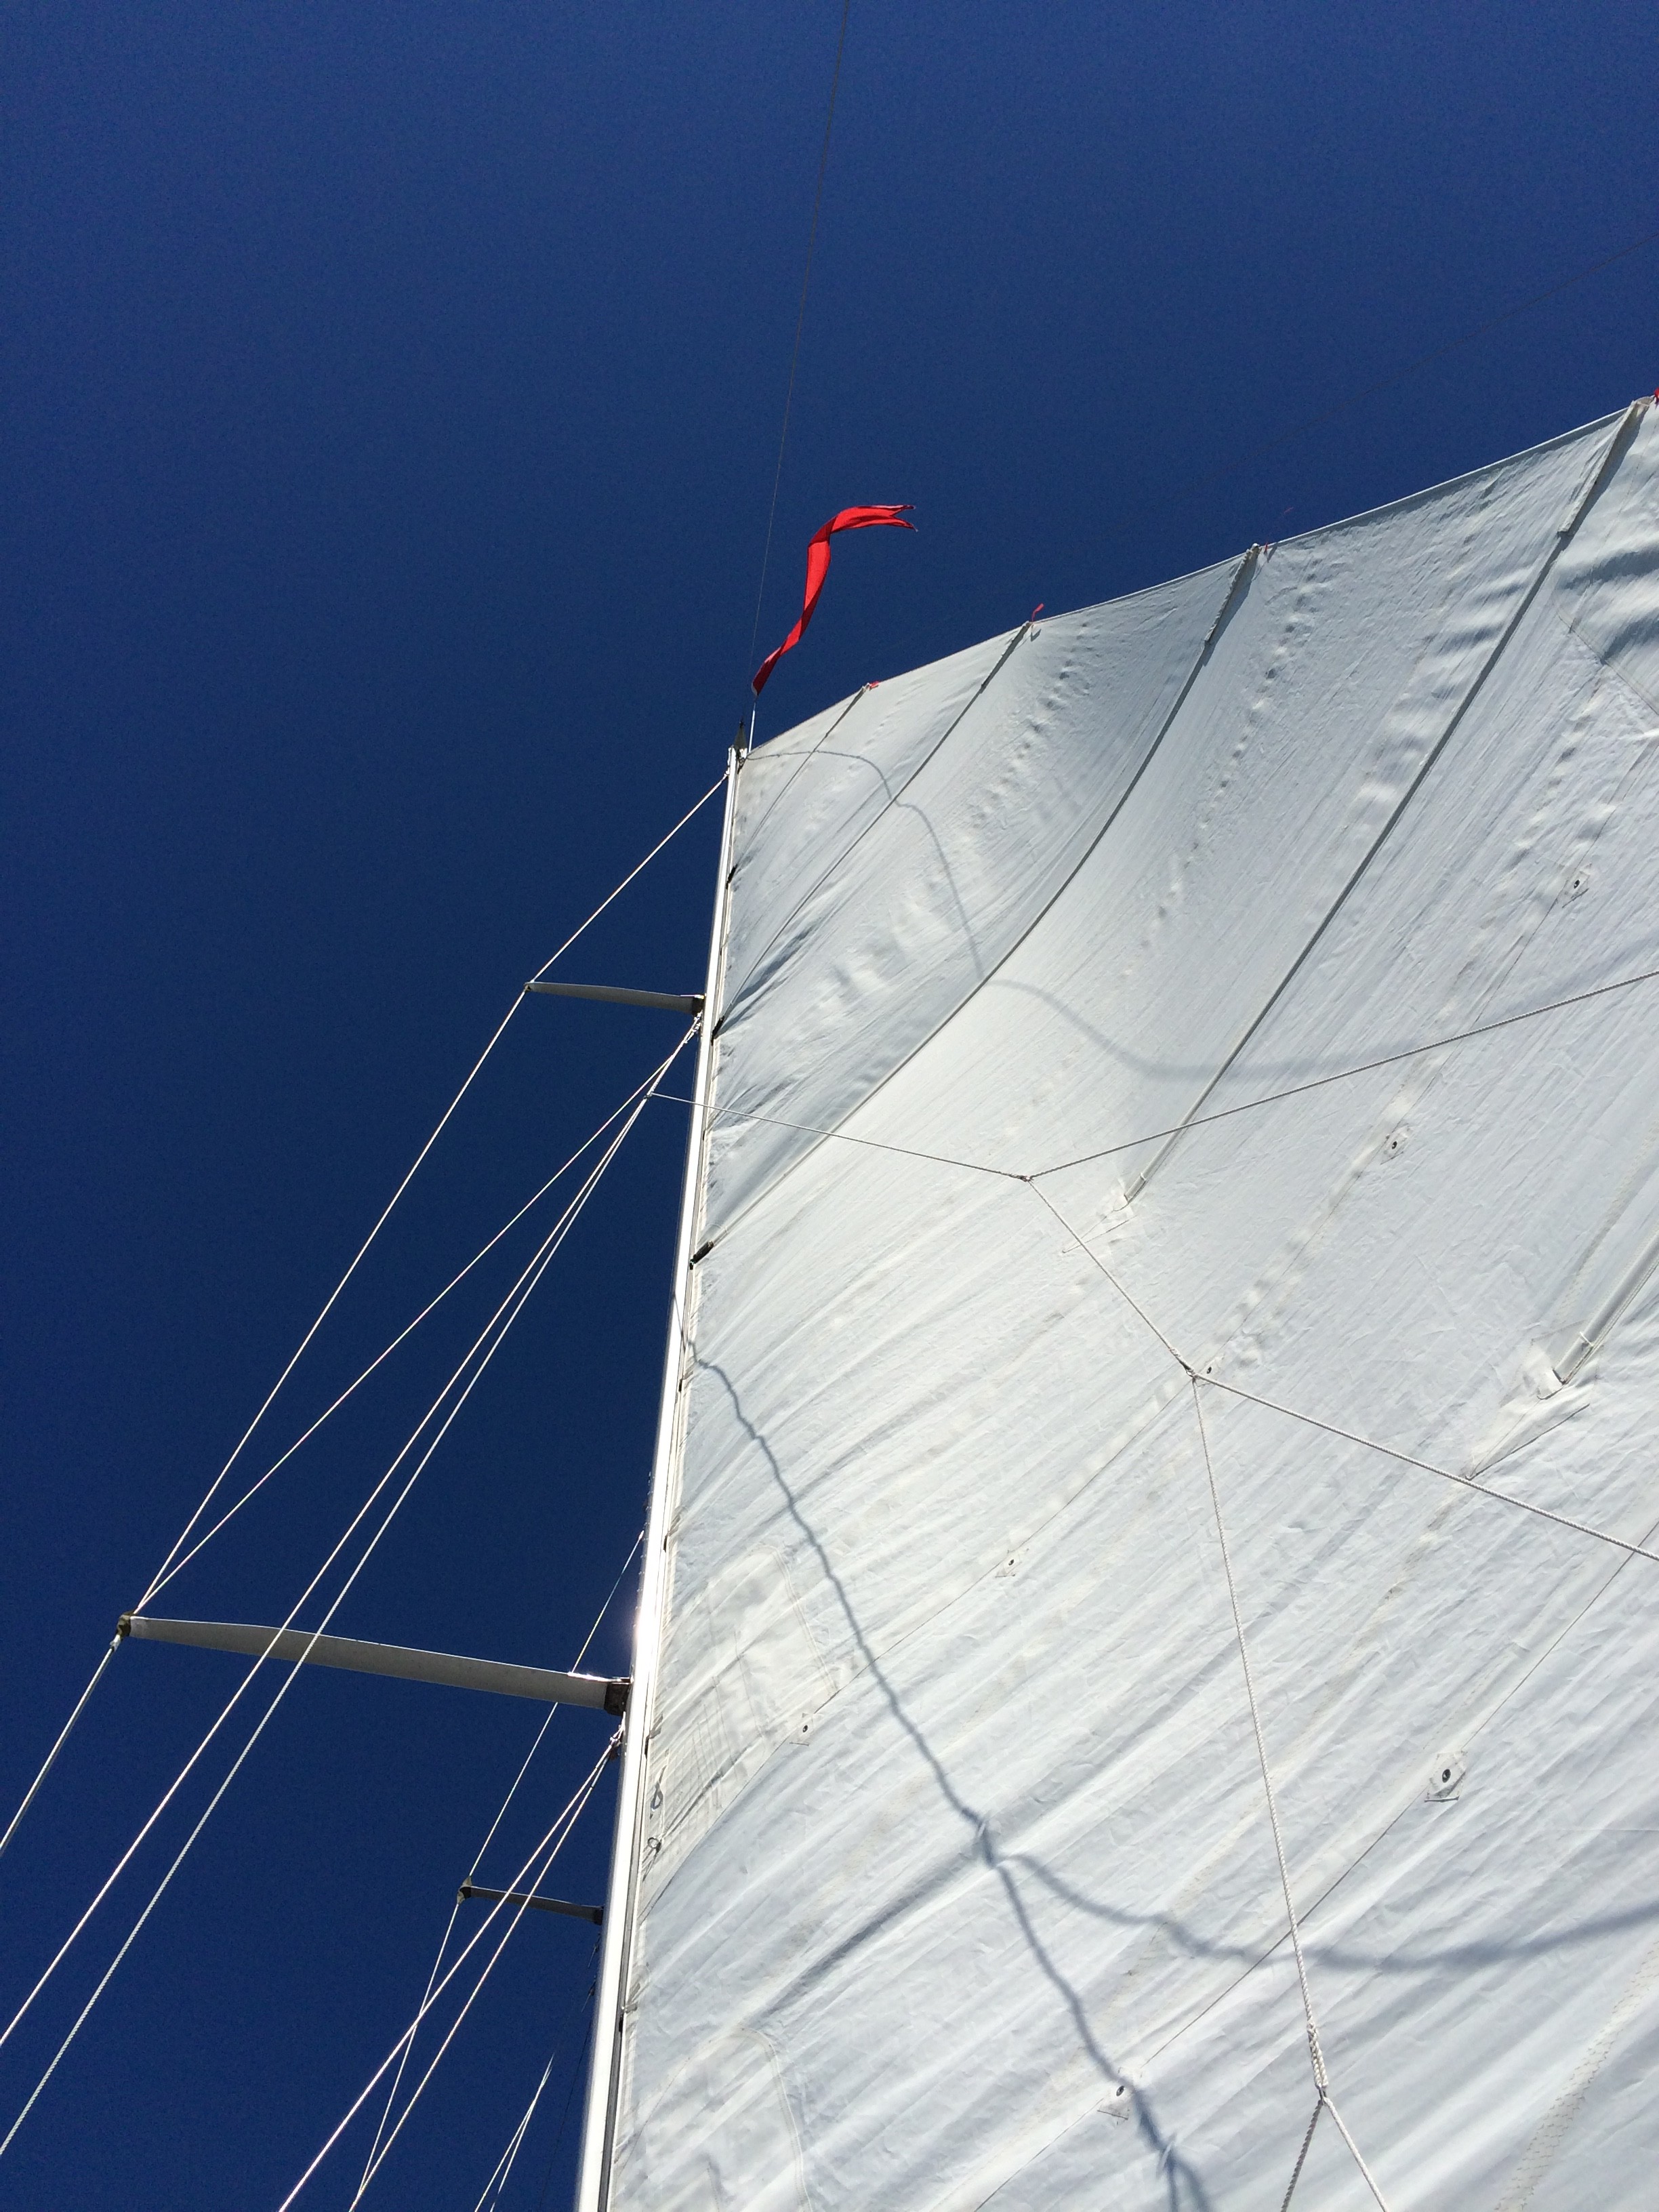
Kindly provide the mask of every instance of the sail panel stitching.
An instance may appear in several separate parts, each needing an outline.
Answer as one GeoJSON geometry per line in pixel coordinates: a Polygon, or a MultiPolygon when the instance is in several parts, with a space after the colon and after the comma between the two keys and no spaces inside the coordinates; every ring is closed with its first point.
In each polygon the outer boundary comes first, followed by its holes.
{"type": "MultiPolygon", "coordinates": [[[[1030,1183],[1140,1146],[1295,1098],[1332,1085],[1400,1064],[1658,979],[1659,969],[1652,969],[1409,1047],[1169,1127],[1140,1134],[1046,1167],[1021,1171],[853,1134],[842,1127],[822,1127],[744,1109],[714,1126],[739,1127],[747,1121],[781,1127],[819,1137],[957,1168],[969,1172],[1030,1183]]],[[[720,1232],[720,1239],[780,1188],[796,1168],[813,1155],[805,1152],[720,1232]]],[[[687,1105],[692,1102],[678,1094],[658,1091],[653,1095],[665,1102],[687,1105]]]]}
{"type": "Polygon", "coordinates": [[[1075,1226],[1033,1182],[1030,1187],[1087,1257],[1188,1376],[1229,1394],[1451,1483],[1470,1494],[1498,1502],[1659,1565],[1659,1553],[1542,1505],[1495,1489],[1470,1475],[1463,1475],[1266,1397],[1206,1371],[1201,1377],[1117,1277],[1095,1253],[1075,1226]]]}
{"type": "MultiPolygon", "coordinates": [[[[864,1108],[913,1062],[1006,966],[1072,885],[1115,823],[1176,720],[1212,655],[1218,638],[1255,572],[1261,548],[1254,544],[1238,559],[1224,599],[1174,702],[1123,791],[1091,841],[1061,883],[989,970],[976,980],[963,998],[848,1110],[850,1114],[864,1108]]],[[[1030,622],[1015,633],[1003,655],[961,714],[866,829],[872,829],[900,799],[1000,670],[1017,645],[1032,632],[1030,622]]],[[[827,869],[763,949],[744,979],[744,985],[788,920],[807,902],[831,871],[827,869]]]]}
{"type": "MultiPolygon", "coordinates": [[[[782,753],[771,745],[759,752],[748,754],[743,765],[754,759],[763,764],[776,760],[794,760],[798,766],[766,802],[747,832],[747,838],[753,839],[805,766],[820,755],[824,745],[854,709],[866,696],[871,687],[866,684],[852,696],[809,750],[802,754],[782,753]]],[[[862,759],[865,756],[844,756],[862,759]]]]}
{"type": "Polygon", "coordinates": [[[739,999],[767,953],[776,945],[785,930],[838,868],[842,867],[860,845],[896,806],[994,681],[1018,645],[1031,635],[1033,626],[1027,621],[1012,632],[996,662],[947,726],[878,811],[803,892],[757,952],[739,983],[726,994],[726,1008],[739,999]]]}
{"type": "Polygon", "coordinates": [[[1652,969],[1453,1033],[1316,1077],[1262,1097],[1186,1118],[1181,1123],[1121,1141],[1032,1172],[1034,1177],[1058,1174],[1164,1138],[1169,1138],[1311,1092],[1329,1085],[1372,1073],[1658,979],[1659,969],[1652,969]]]}
{"type": "MultiPolygon", "coordinates": [[[[1283,999],[1395,831],[1466,718],[1586,514],[1627,448],[1643,408],[1638,401],[1627,409],[1615,428],[1600,462],[1564,523],[1556,529],[1537,571],[1437,739],[1431,746],[1383,824],[1294,960],[1200,1094],[1193,1112],[1200,1109],[1283,999]]],[[[1191,1115],[1129,1186],[1125,1197],[1132,1203],[1177,1146],[1191,1115]]]]}

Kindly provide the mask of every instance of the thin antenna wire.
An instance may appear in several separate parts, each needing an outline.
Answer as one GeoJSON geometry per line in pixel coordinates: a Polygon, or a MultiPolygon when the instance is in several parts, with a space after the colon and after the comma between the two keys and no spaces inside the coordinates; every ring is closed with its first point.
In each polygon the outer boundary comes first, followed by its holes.
{"type": "MultiPolygon", "coordinates": [[[[781,432],[747,667],[752,668],[758,635],[791,410],[803,333],[805,313],[819,219],[850,2],[844,0],[820,160],[781,432]]],[[[752,712],[750,722],[750,742],[752,745],[754,721],[752,712]]]]}

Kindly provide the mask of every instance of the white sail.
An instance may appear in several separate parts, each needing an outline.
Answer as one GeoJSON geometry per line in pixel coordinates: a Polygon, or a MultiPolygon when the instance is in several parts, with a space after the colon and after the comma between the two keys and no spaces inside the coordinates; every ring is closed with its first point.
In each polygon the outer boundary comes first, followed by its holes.
{"type": "Polygon", "coordinates": [[[1650,2204],[1659,2142],[1659,980],[1607,989],[1659,967],[1659,422],[1643,406],[1422,495],[1121,601],[1028,627],[851,699],[752,754],[740,769],[680,1442],[665,1462],[660,1672],[645,1703],[639,1842],[620,1854],[619,2063],[589,2126],[586,2201],[652,2212],[1279,2206],[1327,2081],[1296,2207],[1569,2209],[1650,2204]]]}

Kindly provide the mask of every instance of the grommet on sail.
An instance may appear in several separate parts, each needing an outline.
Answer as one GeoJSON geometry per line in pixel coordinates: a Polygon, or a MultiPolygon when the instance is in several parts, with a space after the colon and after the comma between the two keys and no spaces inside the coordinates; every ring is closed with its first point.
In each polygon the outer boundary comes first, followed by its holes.
{"type": "Polygon", "coordinates": [[[1658,1974],[1650,1828],[1659,1667],[1659,425],[1650,402],[1417,496],[1104,605],[1045,618],[845,700],[733,762],[694,1145],[585,2134],[582,2210],[1217,2205],[1643,2204],[1659,2128],[1634,2088],[1658,1974]]]}

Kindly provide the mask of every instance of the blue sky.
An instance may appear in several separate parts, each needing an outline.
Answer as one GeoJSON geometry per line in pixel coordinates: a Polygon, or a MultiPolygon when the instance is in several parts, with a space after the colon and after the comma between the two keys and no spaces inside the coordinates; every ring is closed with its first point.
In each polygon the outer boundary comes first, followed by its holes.
{"type": "MultiPolygon", "coordinates": [[[[696,9],[652,4],[22,5],[6,62],[6,854],[9,1186],[1,1740],[8,1813],[94,1664],[524,979],[716,775],[744,701],[761,553],[840,9],[834,0],[696,9]]],[[[910,500],[920,530],[843,538],[814,629],[767,691],[764,733],[852,689],[1050,609],[1095,601],[1406,493],[1610,410],[1659,380],[1657,242],[1303,435],[1258,447],[1659,227],[1653,13],[1635,5],[896,6],[854,0],[758,648],[789,626],[809,532],[842,504],[910,500]]],[[[410,2014],[454,1893],[540,1717],[509,1702],[313,1672],[295,1686],[2,2165],[0,2196],[25,2207],[276,2205],[410,2014]]],[[[684,1127],[681,1109],[653,1106],[338,1619],[342,1632],[559,1666],[573,1658],[642,1516],[684,1127]]],[[[672,1018],[531,1002],[261,1433],[276,1453],[669,1048],[672,1018]]],[[[239,1677],[233,1660],[137,1645],[122,1650],[0,1873],[8,1997],[20,1998],[239,1677]]],[[[279,1620],[505,1278],[458,1300],[173,1587],[176,1612],[279,1620]]],[[[520,1929],[368,2203],[473,2204],[588,1973],[581,1926],[542,1918],[520,1929]]],[[[684,990],[700,983],[718,822],[709,808],[570,959],[568,975],[684,990]]],[[[0,2059],[0,2117],[9,2123],[204,1801],[187,1792],[0,2059]]],[[[592,1716],[558,1713],[482,1879],[502,1875],[602,1747],[592,1716]]],[[[566,2203],[576,2119],[553,2142],[580,2037],[568,2038],[504,2208],[566,2203]]],[[[601,1796],[558,1869],[564,1894],[599,1895],[610,1836],[601,1796]]],[[[353,2136],[303,2203],[349,2200],[353,2136]]],[[[625,1665],[625,1602],[592,1656],[625,1665]]]]}

